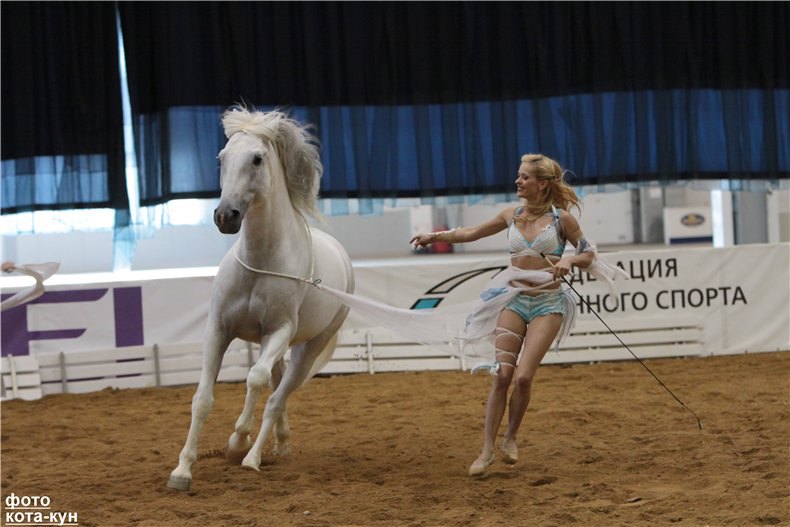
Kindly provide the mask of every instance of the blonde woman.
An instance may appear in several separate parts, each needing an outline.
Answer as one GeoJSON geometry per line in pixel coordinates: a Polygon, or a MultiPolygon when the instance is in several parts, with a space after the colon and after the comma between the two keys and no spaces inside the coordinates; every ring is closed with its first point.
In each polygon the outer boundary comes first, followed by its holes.
{"type": "MultiPolygon", "coordinates": [[[[473,227],[462,227],[438,233],[418,234],[410,242],[421,248],[437,241],[456,243],[472,242],[507,229],[511,266],[497,277],[491,288],[484,292],[482,306],[467,320],[467,329],[486,317],[495,323],[493,334],[494,348],[494,361],[486,366],[495,377],[490,390],[486,410],[483,447],[479,456],[469,468],[470,476],[481,476],[496,459],[495,446],[496,436],[505,412],[509,387],[514,385],[510,398],[507,426],[501,446],[504,461],[513,465],[518,459],[517,434],[530,400],[534,378],[541,361],[554,340],[569,331],[575,312],[575,302],[567,291],[560,289],[561,277],[571,272],[573,267],[589,268],[596,258],[596,248],[584,238],[578,220],[567,211],[571,208],[579,209],[579,200],[574,191],[563,180],[564,171],[556,161],[541,154],[527,154],[522,157],[516,181],[517,195],[523,202],[522,206],[506,208],[490,221],[473,227]],[[574,254],[563,254],[567,241],[577,247],[574,254]]],[[[608,266],[609,275],[616,275],[617,271],[608,266]]]]}

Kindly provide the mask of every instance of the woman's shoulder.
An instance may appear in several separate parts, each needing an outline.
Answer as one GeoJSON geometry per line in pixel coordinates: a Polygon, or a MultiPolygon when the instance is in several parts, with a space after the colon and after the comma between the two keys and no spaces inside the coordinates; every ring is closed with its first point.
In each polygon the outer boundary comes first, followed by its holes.
{"type": "Polygon", "coordinates": [[[573,233],[577,232],[580,228],[577,218],[567,211],[563,209],[557,209],[559,216],[559,222],[563,233],[573,233]]]}
{"type": "Polygon", "coordinates": [[[560,221],[565,222],[579,222],[571,213],[564,209],[557,207],[556,212],[560,221]]]}
{"type": "Polygon", "coordinates": [[[521,212],[522,206],[518,205],[519,206],[514,206],[508,207],[502,210],[499,215],[506,223],[510,224],[515,216],[521,212]]]}

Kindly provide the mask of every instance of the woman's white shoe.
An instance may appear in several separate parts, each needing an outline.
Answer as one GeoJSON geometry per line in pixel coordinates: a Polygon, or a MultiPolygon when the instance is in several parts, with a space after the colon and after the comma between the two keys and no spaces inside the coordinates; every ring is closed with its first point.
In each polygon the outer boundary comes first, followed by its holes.
{"type": "Polygon", "coordinates": [[[487,468],[494,462],[496,457],[493,451],[488,458],[484,458],[482,455],[476,460],[472,464],[469,469],[469,476],[478,476],[484,474],[487,468]]]}
{"type": "Polygon", "coordinates": [[[502,443],[501,448],[503,455],[503,459],[505,463],[510,464],[515,464],[518,460],[518,453],[517,444],[515,439],[511,439],[505,438],[502,443]]]}

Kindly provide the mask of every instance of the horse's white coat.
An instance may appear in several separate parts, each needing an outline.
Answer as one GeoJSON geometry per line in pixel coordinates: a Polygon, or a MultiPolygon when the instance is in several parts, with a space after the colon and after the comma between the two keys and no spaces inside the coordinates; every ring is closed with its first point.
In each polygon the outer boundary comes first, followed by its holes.
{"type": "Polygon", "coordinates": [[[240,264],[237,257],[252,269],[307,278],[314,267],[313,278],[342,291],[353,292],[353,273],[349,257],[340,244],[328,234],[313,227],[307,233],[304,214],[316,216],[315,202],[321,170],[316,148],[308,142],[309,136],[299,125],[278,112],[262,113],[235,109],[224,114],[223,123],[229,140],[220,155],[222,194],[214,219],[221,232],[234,233],[241,229],[241,237],[222,260],[214,282],[205,336],[202,373],[192,404],[192,422],[176,468],[171,474],[169,487],[188,490],[191,480],[191,467],[197,456],[197,441],[213,402],[213,389],[225,350],[234,337],[261,344],[261,357],[248,374],[246,399],[227,448],[225,459],[258,470],[264,441],[274,427],[276,453],[285,454],[289,452],[286,401],[291,393],[318,371],[332,357],[337,333],[348,311],[340,302],[307,282],[248,270],[240,264]],[[267,382],[274,389],[267,401],[259,434],[252,444],[253,411],[267,382]],[[290,346],[291,359],[287,369],[282,359],[290,346]]]}

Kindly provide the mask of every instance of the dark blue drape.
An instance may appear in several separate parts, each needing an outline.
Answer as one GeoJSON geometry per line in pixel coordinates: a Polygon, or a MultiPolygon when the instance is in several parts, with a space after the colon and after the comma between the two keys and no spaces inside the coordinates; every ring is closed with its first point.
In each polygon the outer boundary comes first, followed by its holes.
{"type": "Polygon", "coordinates": [[[129,60],[130,90],[135,119],[143,203],[157,203],[174,198],[218,195],[217,153],[224,141],[217,118],[224,107],[243,100],[264,109],[287,105],[296,117],[317,126],[325,169],[321,196],[365,198],[454,195],[509,192],[521,153],[541,152],[556,158],[575,173],[577,185],[691,179],[774,180],[790,177],[788,121],[788,6],[780,3],[393,2],[201,3],[121,4],[129,60]]]}
{"type": "Polygon", "coordinates": [[[115,6],[111,3],[65,2],[4,2],[0,5],[2,25],[2,132],[0,136],[2,143],[2,213],[34,210],[95,207],[128,208],[124,170],[123,130],[115,6]]]}
{"type": "MultiPolygon", "coordinates": [[[[644,181],[731,180],[746,189],[753,180],[775,181],[790,176],[790,90],[754,90],[677,90],[583,94],[529,100],[405,106],[335,106],[290,108],[294,118],[316,125],[325,168],[320,195],[325,198],[382,198],[501,193],[511,192],[521,153],[541,152],[557,159],[573,171],[573,184],[639,183],[644,181]]],[[[167,197],[207,197],[219,194],[216,155],[224,143],[218,120],[221,107],[173,108],[166,114],[170,132],[166,159],[157,150],[155,141],[138,156],[153,168],[142,178],[144,199],[154,201],[167,197]],[[162,176],[164,160],[170,168],[167,179],[162,176]]],[[[137,131],[141,144],[156,136],[154,126],[140,126],[137,131]]]]}

